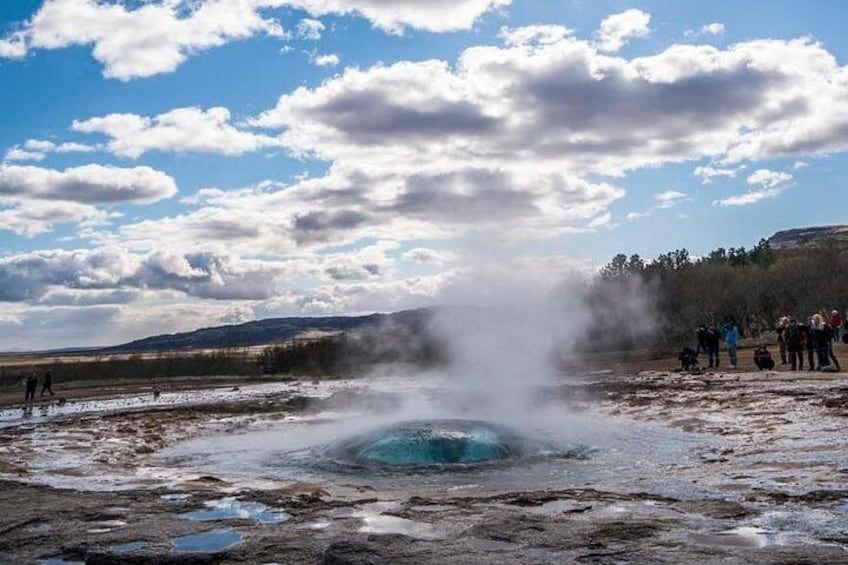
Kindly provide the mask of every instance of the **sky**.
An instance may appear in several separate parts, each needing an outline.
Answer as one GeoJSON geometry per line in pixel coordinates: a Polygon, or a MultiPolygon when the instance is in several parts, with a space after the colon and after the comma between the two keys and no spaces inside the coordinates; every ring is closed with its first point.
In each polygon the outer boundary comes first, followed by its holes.
{"type": "Polygon", "coordinates": [[[645,0],[51,0],[0,2],[0,351],[114,344],[149,335],[278,316],[312,316],[384,312],[443,303],[453,287],[474,269],[492,268],[542,281],[598,268],[619,252],[647,257],[685,246],[695,257],[721,246],[750,246],[781,229],[844,223],[848,197],[843,181],[848,167],[848,41],[843,30],[848,8],[842,0],[645,0]]]}

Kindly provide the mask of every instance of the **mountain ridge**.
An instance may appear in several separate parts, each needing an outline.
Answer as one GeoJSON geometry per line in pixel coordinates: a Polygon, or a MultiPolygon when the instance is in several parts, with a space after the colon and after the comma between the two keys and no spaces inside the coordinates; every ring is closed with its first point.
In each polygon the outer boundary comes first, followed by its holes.
{"type": "Polygon", "coordinates": [[[831,243],[848,246],[848,225],[831,225],[829,226],[818,226],[790,229],[778,231],[767,240],[771,248],[779,251],[795,249],[831,243]]]}
{"type": "Polygon", "coordinates": [[[299,317],[269,318],[236,324],[199,328],[193,331],[154,335],[114,346],[99,348],[95,352],[107,354],[186,350],[214,349],[259,346],[291,341],[308,332],[325,332],[340,333],[349,331],[375,328],[388,323],[407,325],[418,323],[428,318],[432,311],[426,308],[384,314],[380,313],[358,316],[299,317]]]}

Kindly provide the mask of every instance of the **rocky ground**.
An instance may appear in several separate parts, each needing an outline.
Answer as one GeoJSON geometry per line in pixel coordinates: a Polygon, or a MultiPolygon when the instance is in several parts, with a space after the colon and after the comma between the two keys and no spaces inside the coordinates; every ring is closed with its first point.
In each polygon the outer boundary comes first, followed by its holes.
{"type": "MultiPolygon", "coordinates": [[[[190,438],[252,426],[254,418],[278,418],[330,409],[340,396],[352,397],[342,382],[331,396],[317,394],[312,382],[268,385],[255,394],[228,387],[217,394],[199,398],[191,405],[129,405],[98,414],[73,413],[57,418],[8,423],[0,433],[0,563],[317,563],[338,564],[421,563],[848,563],[848,491],[843,486],[848,469],[845,428],[848,414],[848,381],[839,374],[771,372],[712,372],[692,374],[655,370],[631,374],[591,374],[577,382],[566,380],[545,392],[550,401],[568,403],[574,410],[591,409],[626,421],[651,422],[720,440],[720,447],[700,450],[695,457],[660,471],[693,484],[693,490],[671,496],[654,488],[612,488],[602,484],[519,490],[429,488],[407,490],[363,483],[262,481],[247,487],[219,477],[173,474],[168,481],[141,473],[147,459],[165,447],[190,438]],[[181,513],[235,508],[235,517],[203,521],[185,520],[181,513]],[[120,491],[97,481],[106,474],[123,479],[120,491]],[[209,539],[181,537],[211,532],[209,539]]],[[[651,484],[662,484],[662,477],[651,477],[651,484]]]]}

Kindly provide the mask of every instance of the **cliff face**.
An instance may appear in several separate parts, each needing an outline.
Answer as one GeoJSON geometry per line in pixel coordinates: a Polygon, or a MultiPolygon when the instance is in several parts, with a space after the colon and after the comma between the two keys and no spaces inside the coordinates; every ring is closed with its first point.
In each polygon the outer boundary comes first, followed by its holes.
{"type": "Polygon", "coordinates": [[[768,241],[772,249],[781,250],[799,248],[820,245],[827,243],[835,243],[848,247],[848,225],[839,225],[837,226],[827,226],[803,228],[780,231],[773,235],[768,241]]]}

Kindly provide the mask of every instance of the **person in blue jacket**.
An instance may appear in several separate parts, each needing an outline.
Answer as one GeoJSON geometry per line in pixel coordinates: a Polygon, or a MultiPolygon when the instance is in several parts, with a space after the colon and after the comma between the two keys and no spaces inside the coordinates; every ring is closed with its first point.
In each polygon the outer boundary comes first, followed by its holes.
{"type": "Polygon", "coordinates": [[[740,333],[737,325],[735,321],[732,320],[728,325],[724,335],[724,339],[728,352],[732,368],[737,368],[737,352],[740,333]]]}

